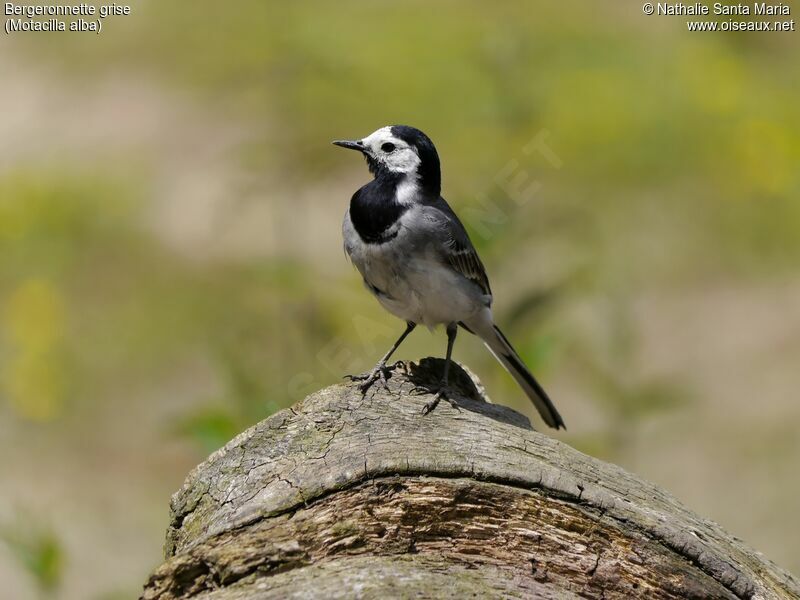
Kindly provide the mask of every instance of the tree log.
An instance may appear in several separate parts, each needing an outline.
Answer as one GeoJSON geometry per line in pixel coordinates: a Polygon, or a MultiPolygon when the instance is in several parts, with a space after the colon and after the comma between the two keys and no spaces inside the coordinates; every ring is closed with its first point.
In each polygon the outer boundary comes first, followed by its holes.
{"type": "Polygon", "coordinates": [[[439,380],[443,361],[428,359],[395,369],[387,387],[362,395],[353,383],[326,388],[242,433],[196,468],[173,498],[163,564],[149,577],[142,599],[199,598],[218,600],[305,598],[665,598],[800,598],[799,582],[715,524],[690,512],[665,491],[613,465],[593,459],[544,434],[533,431],[527,419],[513,410],[488,402],[478,381],[457,367],[451,379],[458,393],[453,406],[444,401],[429,416],[420,414],[428,396],[414,392],[439,380]]]}

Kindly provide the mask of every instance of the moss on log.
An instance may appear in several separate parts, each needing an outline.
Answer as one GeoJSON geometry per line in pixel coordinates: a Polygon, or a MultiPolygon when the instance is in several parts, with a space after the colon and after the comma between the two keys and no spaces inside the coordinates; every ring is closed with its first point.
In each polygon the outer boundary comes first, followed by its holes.
{"type": "Polygon", "coordinates": [[[512,410],[487,402],[478,382],[458,368],[452,377],[459,394],[454,407],[444,403],[426,417],[420,413],[429,396],[413,394],[416,386],[437,381],[443,364],[439,359],[428,359],[396,370],[387,388],[363,397],[354,385],[344,384],[324,389],[242,433],[194,470],[172,501],[164,564],[151,575],[142,596],[145,600],[193,598],[224,600],[259,598],[576,598],[799,598],[800,583],[715,524],[691,513],[665,491],[610,464],[600,462],[532,429],[527,419],[512,410]]]}

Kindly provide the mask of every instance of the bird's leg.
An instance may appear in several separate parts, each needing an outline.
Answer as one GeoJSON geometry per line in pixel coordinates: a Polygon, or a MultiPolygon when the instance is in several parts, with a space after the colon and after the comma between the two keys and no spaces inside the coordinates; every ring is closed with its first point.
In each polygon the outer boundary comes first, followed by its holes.
{"type": "Polygon", "coordinates": [[[426,403],[422,410],[423,414],[427,414],[433,411],[442,399],[448,400],[453,406],[451,398],[449,396],[450,393],[448,379],[452,353],[453,348],[456,337],[458,327],[456,323],[450,323],[446,330],[448,339],[445,363],[443,377],[441,384],[433,399],[426,403]]]}
{"type": "Polygon", "coordinates": [[[382,358],[370,373],[359,375],[347,375],[344,377],[354,381],[361,381],[359,387],[363,395],[376,381],[380,381],[383,388],[387,387],[387,373],[396,367],[397,363],[391,367],[387,367],[386,363],[403,341],[416,327],[416,323],[408,322],[405,330],[389,350],[382,358]]]}

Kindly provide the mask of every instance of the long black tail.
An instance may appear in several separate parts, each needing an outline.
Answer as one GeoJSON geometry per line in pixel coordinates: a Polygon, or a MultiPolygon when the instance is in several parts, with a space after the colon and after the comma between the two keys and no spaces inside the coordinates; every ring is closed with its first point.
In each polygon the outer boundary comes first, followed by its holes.
{"type": "Polygon", "coordinates": [[[533,403],[547,425],[557,429],[562,428],[566,429],[564,422],[554,405],[544,390],[527,368],[508,340],[496,325],[492,325],[492,333],[484,332],[480,336],[492,353],[514,378],[533,403]]]}

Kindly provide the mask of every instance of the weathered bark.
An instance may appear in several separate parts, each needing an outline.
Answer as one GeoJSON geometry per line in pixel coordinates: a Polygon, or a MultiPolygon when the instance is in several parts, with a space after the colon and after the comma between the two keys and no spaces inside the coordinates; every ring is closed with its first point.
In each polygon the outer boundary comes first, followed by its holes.
{"type": "Polygon", "coordinates": [[[201,598],[223,600],[254,598],[514,597],[561,598],[800,598],[799,582],[716,525],[689,512],[666,492],[616,467],[591,458],[531,428],[526,418],[507,408],[490,404],[467,373],[456,368],[453,379],[461,395],[455,408],[444,402],[432,413],[422,417],[421,409],[429,397],[412,393],[416,386],[437,380],[442,361],[428,359],[395,372],[386,389],[363,397],[352,384],[329,387],[247,430],[195,469],[172,501],[172,520],[167,535],[166,562],[151,575],[143,599],[201,598]]]}

